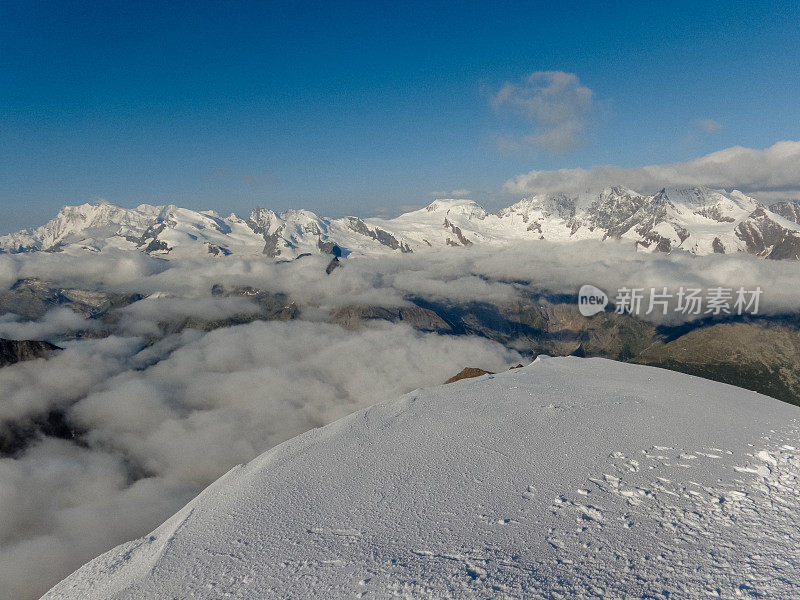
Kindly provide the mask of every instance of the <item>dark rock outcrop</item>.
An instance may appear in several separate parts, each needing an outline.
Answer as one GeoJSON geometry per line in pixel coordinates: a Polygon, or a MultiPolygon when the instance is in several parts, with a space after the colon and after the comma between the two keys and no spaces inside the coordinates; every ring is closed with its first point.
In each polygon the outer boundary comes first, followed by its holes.
{"type": "Polygon", "coordinates": [[[326,268],[326,274],[329,275],[337,268],[341,266],[341,262],[339,261],[338,257],[334,256],[329,263],[326,268]]]}
{"type": "Polygon", "coordinates": [[[0,313],[13,313],[25,319],[38,319],[50,310],[57,307],[66,307],[86,318],[95,318],[100,317],[115,308],[126,306],[142,298],[142,294],[122,294],[98,291],[55,287],[51,283],[35,278],[24,278],[14,283],[9,290],[0,293],[0,313]]]}
{"type": "Polygon", "coordinates": [[[281,255],[281,249],[286,247],[287,243],[283,238],[283,232],[285,228],[285,225],[281,225],[274,233],[268,235],[264,232],[265,245],[261,253],[273,259],[281,255]]]}
{"type": "Polygon", "coordinates": [[[461,229],[451,222],[445,217],[444,224],[444,228],[451,231],[457,238],[457,242],[452,240],[451,238],[447,238],[446,243],[452,246],[468,246],[472,245],[472,241],[465,237],[461,229]]]}
{"type": "Polygon", "coordinates": [[[457,381],[469,378],[473,378],[488,374],[490,375],[495,373],[479,368],[471,367],[466,367],[460,372],[443,383],[448,384],[453,383],[457,381]]]}
{"type": "Polygon", "coordinates": [[[24,361],[49,357],[56,353],[61,348],[45,341],[19,340],[10,340],[0,338],[0,367],[24,361]]]}
{"type": "Polygon", "coordinates": [[[393,307],[365,306],[350,306],[338,307],[331,312],[331,321],[346,329],[354,330],[364,326],[368,321],[383,320],[395,323],[403,322],[418,330],[442,333],[451,333],[451,326],[434,311],[417,306],[393,307]]]}
{"type": "Polygon", "coordinates": [[[779,202],[769,206],[770,211],[786,219],[795,223],[800,224],[800,203],[788,201],[786,202],[779,202]]]}
{"type": "MultiPolygon", "coordinates": [[[[464,379],[478,377],[485,375],[492,375],[496,373],[479,368],[471,367],[466,367],[456,375],[444,382],[446,384],[452,383],[464,379]]],[[[523,367],[522,363],[516,365],[512,365],[508,370],[512,370],[523,367]]]]}
{"type": "Polygon", "coordinates": [[[402,253],[411,253],[412,249],[404,242],[400,242],[390,233],[378,227],[370,229],[362,219],[354,217],[349,217],[349,228],[355,232],[375,240],[381,244],[395,250],[399,249],[402,253]]]}
{"type": "Polygon", "coordinates": [[[735,233],[746,244],[748,252],[755,255],[772,259],[791,259],[796,260],[800,259],[800,235],[787,229],[771,218],[764,208],[759,207],[737,226],[735,233]]]}
{"type": "Polygon", "coordinates": [[[248,322],[256,320],[285,321],[296,319],[301,311],[287,294],[270,292],[249,286],[237,286],[229,288],[216,283],[211,290],[212,296],[223,297],[237,297],[246,298],[257,304],[260,309],[260,313],[256,315],[241,315],[237,322],[248,322]]]}

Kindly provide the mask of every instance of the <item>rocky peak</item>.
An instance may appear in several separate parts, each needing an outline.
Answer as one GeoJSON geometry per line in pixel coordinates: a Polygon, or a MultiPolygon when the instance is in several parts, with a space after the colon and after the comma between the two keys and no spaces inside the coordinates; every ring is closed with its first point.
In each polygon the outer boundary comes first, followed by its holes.
{"type": "Polygon", "coordinates": [[[48,357],[57,352],[61,348],[45,341],[23,340],[10,340],[0,338],[0,367],[23,361],[32,360],[38,358],[48,357]]]}
{"type": "Polygon", "coordinates": [[[777,202],[769,206],[770,211],[796,224],[800,224],[800,203],[791,201],[777,202]]]}

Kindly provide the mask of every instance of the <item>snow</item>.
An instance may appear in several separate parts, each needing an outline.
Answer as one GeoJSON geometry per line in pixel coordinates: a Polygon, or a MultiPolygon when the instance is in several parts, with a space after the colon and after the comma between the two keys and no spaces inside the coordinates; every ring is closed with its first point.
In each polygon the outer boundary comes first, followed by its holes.
{"type": "Polygon", "coordinates": [[[650,232],[670,241],[669,246],[700,254],[714,253],[716,239],[728,253],[748,249],[745,241],[737,235],[736,228],[759,208],[787,234],[800,239],[800,226],[769,211],[755,200],[737,191],[729,192],[704,188],[666,188],[654,196],[644,196],[624,188],[615,187],[575,194],[536,194],[492,215],[469,199],[438,199],[426,207],[391,219],[324,218],[306,210],[289,210],[279,214],[257,207],[246,221],[233,214],[223,220],[213,211],[194,211],[178,207],[141,205],[134,209],[119,208],[104,202],[63,208],[53,220],[41,227],[0,237],[0,251],[77,250],[100,252],[107,248],[147,252],[167,258],[243,256],[262,256],[266,244],[270,256],[284,261],[306,253],[319,253],[335,244],[346,254],[383,254],[405,251],[424,252],[431,248],[485,244],[503,247],[520,240],[568,241],[622,237],[634,247],[640,242],[652,251],[658,246],[647,239],[650,232]]]}
{"type": "Polygon", "coordinates": [[[403,598],[601,598],[800,597],[800,561],[796,560],[800,531],[800,458],[797,408],[745,390],[663,370],[602,359],[540,358],[529,366],[499,374],[416,391],[299,436],[228,472],[149,536],[122,545],[84,566],[45,595],[46,599],[394,597],[403,598]]]}

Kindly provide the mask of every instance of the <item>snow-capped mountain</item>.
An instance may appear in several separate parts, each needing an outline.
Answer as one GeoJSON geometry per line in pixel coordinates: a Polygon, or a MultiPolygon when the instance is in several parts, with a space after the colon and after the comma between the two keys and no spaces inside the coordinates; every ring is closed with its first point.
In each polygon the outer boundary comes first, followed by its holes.
{"type": "Polygon", "coordinates": [[[93,560],[44,595],[47,600],[170,598],[578,598],[796,598],[800,589],[800,563],[795,559],[800,526],[799,408],[742,389],[660,369],[596,359],[540,358],[528,367],[413,392],[299,436],[228,472],[152,533],[122,545],[93,560]]]}
{"type": "Polygon", "coordinates": [[[480,243],[501,246],[520,240],[627,240],[638,250],[667,252],[678,249],[697,254],[747,252],[765,258],[800,260],[800,205],[786,202],[767,207],[738,191],[728,192],[703,188],[667,188],[654,195],[643,195],[628,189],[613,186],[595,193],[534,195],[492,215],[471,200],[438,199],[426,207],[391,219],[347,217],[334,219],[319,216],[307,210],[291,210],[281,213],[256,207],[245,221],[233,214],[224,219],[212,211],[197,212],[172,205],[160,207],[143,205],[131,210],[102,203],[63,208],[53,220],[41,227],[0,237],[0,252],[63,251],[102,251],[108,248],[135,250],[166,257],[247,255],[289,259],[311,252],[327,254],[417,252],[439,247],[462,247],[480,243]]]}

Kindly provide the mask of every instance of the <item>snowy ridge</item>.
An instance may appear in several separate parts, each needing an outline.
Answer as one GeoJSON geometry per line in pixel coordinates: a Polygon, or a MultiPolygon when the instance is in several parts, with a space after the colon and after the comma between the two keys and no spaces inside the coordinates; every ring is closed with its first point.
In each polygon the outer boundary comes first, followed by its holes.
{"type": "Polygon", "coordinates": [[[794,558],[800,526],[796,517],[800,504],[800,415],[797,408],[748,391],[668,371],[599,359],[547,358],[509,372],[413,392],[398,400],[380,404],[298,437],[229,472],[150,535],[118,547],[82,567],[43,597],[54,599],[344,597],[461,598],[681,598],[754,596],[776,598],[800,597],[800,566],[794,558]]]}
{"type": "Polygon", "coordinates": [[[142,205],[134,209],[119,208],[106,203],[63,208],[53,220],[41,227],[0,237],[0,252],[65,251],[102,251],[108,248],[145,252],[165,257],[218,256],[265,256],[288,260],[310,252],[326,254],[416,252],[439,247],[459,247],[484,244],[503,246],[522,240],[626,240],[639,250],[668,252],[678,248],[695,254],[746,252],[767,258],[800,260],[800,209],[790,203],[777,204],[774,211],[738,191],[728,192],[703,188],[666,188],[654,195],[643,195],[627,188],[611,187],[592,193],[534,195],[492,215],[471,200],[440,199],[421,209],[390,219],[347,217],[336,219],[320,217],[307,210],[289,210],[279,214],[264,208],[255,208],[245,221],[233,214],[224,219],[212,211],[197,212],[172,205],[161,207],[142,205]]]}

